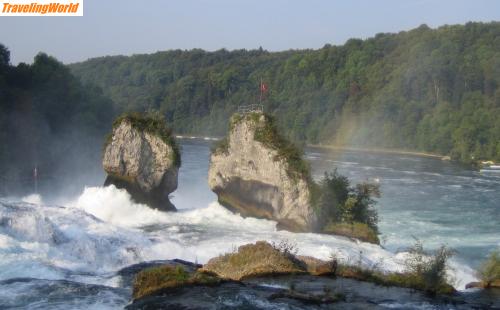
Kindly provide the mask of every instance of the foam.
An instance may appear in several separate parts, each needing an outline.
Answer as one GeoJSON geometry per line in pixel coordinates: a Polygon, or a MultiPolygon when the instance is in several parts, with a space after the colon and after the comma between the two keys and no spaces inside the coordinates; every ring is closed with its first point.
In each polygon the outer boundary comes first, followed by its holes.
{"type": "MultiPolygon", "coordinates": [[[[374,267],[389,271],[403,271],[404,253],[395,254],[377,245],[356,241],[343,237],[309,233],[295,233],[276,230],[276,222],[268,220],[245,218],[231,212],[214,202],[205,207],[196,209],[184,209],[177,212],[164,213],[133,202],[126,191],[110,187],[86,187],[82,194],[64,207],[37,205],[22,203],[16,205],[20,210],[0,204],[0,215],[13,212],[20,222],[30,225],[13,225],[0,231],[0,279],[23,276],[50,279],[76,279],[84,283],[108,283],[114,272],[126,266],[143,261],[179,258],[204,263],[214,256],[233,251],[239,246],[260,240],[275,241],[287,240],[297,246],[299,254],[328,260],[333,254],[346,263],[374,267]],[[40,238],[40,233],[49,237],[40,238]]],[[[474,279],[472,269],[454,262],[453,274],[460,282],[459,288],[474,279]]]]}
{"type": "Polygon", "coordinates": [[[74,202],[70,202],[69,206],[78,208],[88,213],[93,215],[102,220],[116,225],[130,227],[138,227],[154,223],[168,217],[162,212],[149,208],[147,205],[134,203],[131,199],[130,194],[124,190],[119,190],[113,185],[106,187],[86,187],[81,195],[74,202]]]}
{"type": "MultiPolygon", "coordinates": [[[[288,240],[297,245],[299,250],[298,254],[312,256],[322,259],[328,259],[333,254],[348,263],[357,263],[361,259],[361,263],[366,266],[371,267],[376,265],[384,270],[397,271],[402,271],[405,258],[404,254],[395,254],[376,245],[355,241],[342,237],[310,233],[294,233],[276,230],[276,223],[272,221],[252,218],[244,218],[225,209],[216,202],[212,202],[204,208],[182,210],[175,213],[164,213],[153,210],[143,205],[134,204],[127,193],[111,186],[106,188],[87,188],[79,199],[76,205],[99,218],[126,227],[142,227],[145,223],[162,227],[148,234],[157,241],[148,250],[150,259],[168,259],[179,258],[203,263],[212,257],[223,253],[230,252],[240,245],[261,240],[275,241],[288,240]]],[[[453,275],[460,280],[460,289],[468,282],[475,279],[471,269],[455,262],[453,275]]]]}
{"type": "Polygon", "coordinates": [[[28,195],[22,198],[21,197],[21,201],[28,203],[40,205],[43,204],[42,198],[41,195],[37,194],[30,194],[32,195],[28,195]]]}

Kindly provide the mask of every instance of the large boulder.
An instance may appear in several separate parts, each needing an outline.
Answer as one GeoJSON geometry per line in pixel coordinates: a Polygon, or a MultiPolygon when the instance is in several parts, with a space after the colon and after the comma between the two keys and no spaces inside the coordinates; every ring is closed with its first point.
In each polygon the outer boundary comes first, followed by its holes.
{"type": "Polygon", "coordinates": [[[107,174],[105,186],[113,184],[118,188],[125,188],[136,202],[147,204],[154,208],[167,211],[176,211],[174,205],[170,202],[168,197],[170,193],[176,190],[178,182],[178,170],[180,166],[180,156],[178,146],[163,118],[134,113],[121,116],[113,123],[113,131],[105,145],[103,159],[103,167],[107,174]]]}
{"type": "Polygon", "coordinates": [[[280,228],[292,231],[311,231],[315,228],[316,216],[310,203],[311,196],[309,166],[302,159],[301,152],[278,134],[273,118],[262,113],[236,114],[232,117],[228,137],[220,143],[213,151],[211,156],[208,181],[210,187],[218,196],[218,200],[223,206],[244,216],[270,219],[277,221],[280,228]]]}
{"type": "Polygon", "coordinates": [[[295,257],[294,253],[284,251],[277,247],[272,245],[265,241],[258,241],[254,244],[248,244],[240,246],[237,252],[229,253],[210,259],[203,267],[200,271],[214,274],[221,278],[239,281],[248,278],[266,275],[289,274],[295,274],[306,273],[307,269],[306,265],[301,261],[295,257]]]}

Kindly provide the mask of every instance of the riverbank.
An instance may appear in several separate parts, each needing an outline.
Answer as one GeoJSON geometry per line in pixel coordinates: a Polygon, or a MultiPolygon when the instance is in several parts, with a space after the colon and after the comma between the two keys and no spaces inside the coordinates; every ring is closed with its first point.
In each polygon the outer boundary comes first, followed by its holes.
{"type": "MultiPolygon", "coordinates": [[[[433,153],[413,151],[409,150],[392,149],[374,148],[366,148],[347,146],[330,145],[320,144],[306,144],[307,147],[315,148],[328,149],[342,151],[351,151],[372,153],[387,154],[392,154],[407,155],[424,157],[441,159],[442,160],[450,160],[449,156],[442,155],[433,153]]],[[[175,138],[185,140],[198,140],[213,141],[217,141],[221,139],[220,137],[204,136],[181,135],[177,135],[175,138]]]]}
{"type": "MultiPolygon", "coordinates": [[[[465,163],[452,160],[450,156],[433,153],[398,149],[370,148],[347,146],[316,144],[306,144],[306,147],[338,151],[346,151],[366,153],[383,154],[404,155],[438,159],[444,161],[452,161],[469,169],[478,171],[492,166],[496,166],[500,164],[490,160],[475,161],[471,163],[465,163]]],[[[177,135],[176,138],[182,140],[203,140],[209,142],[219,141],[222,138],[218,137],[206,136],[177,135]]]]}
{"type": "Polygon", "coordinates": [[[449,156],[445,156],[433,153],[413,151],[407,150],[394,149],[372,148],[366,148],[346,146],[341,146],[318,144],[309,144],[306,146],[313,148],[329,149],[339,151],[349,151],[362,152],[384,154],[390,154],[407,155],[439,159],[444,160],[450,160],[449,156]]]}

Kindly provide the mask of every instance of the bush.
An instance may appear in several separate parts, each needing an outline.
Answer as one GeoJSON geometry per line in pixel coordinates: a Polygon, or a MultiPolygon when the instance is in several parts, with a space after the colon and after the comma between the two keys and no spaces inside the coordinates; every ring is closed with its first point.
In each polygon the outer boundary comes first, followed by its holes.
{"type": "Polygon", "coordinates": [[[410,278],[416,284],[413,284],[430,293],[435,294],[448,293],[450,290],[450,285],[451,279],[447,276],[446,272],[448,268],[448,260],[453,256],[454,251],[444,246],[442,246],[431,254],[425,251],[421,242],[417,240],[417,241],[413,247],[409,249],[410,256],[407,259],[405,263],[409,273],[410,278]]]}
{"type": "Polygon", "coordinates": [[[339,264],[335,274],[342,277],[355,279],[360,281],[364,281],[386,286],[404,287],[424,291],[433,294],[449,294],[455,292],[454,288],[450,285],[444,282],[437,287],[435,287],[432,291],[422,277],[412,272],[383,272],[376,267],[368,268],[360,266],[354,266],[342,264],[339,264]]]}
{"type": "Polygon", "coordinates": [[[311,202],[319,216],[321,226],[325,225],[334,218],[336,222],[340,221],[343,215],[343,206],[349,196],[349,188],[350,184],[348,178],[339,174],[336,169],[331,173],[325,173],[323,178],[318,183],[311,186],[311,202]]]}
{"type": "Polygon", "coordinates": [[[500,286],[500,251],[496,250],[491,253],[487,259],[487,260],[482,263],[478,271],[478,276],[482,281],[485,287],[490,287],[494,284],[496,286],[500,286]]]}
{"type": "Polygon", "coordinates": [[[311,188],[311,203],[318,215],[320,231],[330,233],[357,238],[361,240],[379,244],[379,240],[377,236],[378,230],[378,216],[374,206],[376,202],[373,197],[380,197],[379,185],[368,183],[361,183],[351,188],[348,178],[339,174],[336,169],[331,173],[326,173],[319,183],[312,183],[311,188]]]}
{"type": "MultiPolygon", "coordinates": [[[[369,267],[363,267],[361,264],[361,252],[360,258],[357,264],[353,266],[339,263],[336,269],[336,275],[343,277],[356,279],[361,281],[365,281],[387,286],[394,286],[411,288],[427,292],[434,295],[439,294],[449,294],[455,292],[453,286],[449,284],[450,280],[446,274],[448,259],[452,256],[453,251],[443,246],[433,253],[430,254],[425,252],[421,242],[417,241],[415,245],[409,249],[410,255],[406,261],[406,272],[384,272],[379,269],[379,263],[369,267]]],[[[334,255],[331,259],[338,261],[334,255]]]]}
{"type": "Polygon", "coordinates": [[[224,138],[220,140],[213,144],[212,149],[211,147],[211,152],[215,154],[228,154],[229,144],[229,139],[228,137],[224,137],[224,138]]]}

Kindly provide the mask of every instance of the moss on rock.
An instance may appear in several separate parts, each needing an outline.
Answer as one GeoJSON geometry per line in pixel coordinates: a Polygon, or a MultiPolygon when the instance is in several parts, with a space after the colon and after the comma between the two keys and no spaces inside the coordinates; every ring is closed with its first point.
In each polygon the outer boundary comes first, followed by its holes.
{"type": "Polygon", "coordinates": [[[285,253],[275,248],[270,244],[264,241],[259,241],[253,244],[244,245],[239,247],[237,252],[223,255],[211,259],[201,270],[211,272],[222,278],[234,280],[238,281],[246,278],[267,275],[286,274],[305,273],[306,269],[304,265],[290,253],[285,253]]]}
{"type": "Polygon", "coordinates": [[[257,112],[250,113],[240,114],[236,113],[232,115],[229,125],[229,135],[216,145],[213,151],[216,153],[227,153],[229,145],[229,138],[230,134],[237,124],[243,121],[251,122],[255,127],[254,140],[262,143],[267,147],[274,150],[278,153],[274,160],[282,160],[288,164],[288,175],[293,178],[303,178],[311,181],[310,165],[302,158],[303,151],[283,136],[279,131],[274,117],[268,114],[257,112]]]}
{"type": "MultiPolygon", "coordinates": [[[[124,121],[128,121],[131,125],[134,128],[141,132],[146,132],[158,137],[173,149],[172,156],[173,156],[172,160],[177,168],[181,166],[181,161],[180,148],[174,136],[171,128],[167,126],[166,120],[161,114],[152,112],[151,113],[129,112],[125,112],[114,120],[113,125],[113,130],[117,128],[124,121]]],[[[112,135],[108,135],[106,138],[104,148],[112,141],[112,135]]]]}
{"type": "Polygon", "coordinates": [[[200,272],[189,273],[181,266],[164,265],[164,266],[148,268],[138,273],[135,278],[133,288],[133,298],[138,299],[150,295],[159,294],[174,289],[186,286],[195,285],[215,285],[220,283],[220,279],[208,273],[200,272]]]}
{"type": "Polygon", "coordinates": [[[358,239],[362,241],[376,244],[380,243],[377,233],[370,227],[367,224],[358,222],[346,223],[335,223],[333,222],[328,224],[323,228],[322,232],[324,233],[337,235],[354,238],[358,239]]]}

